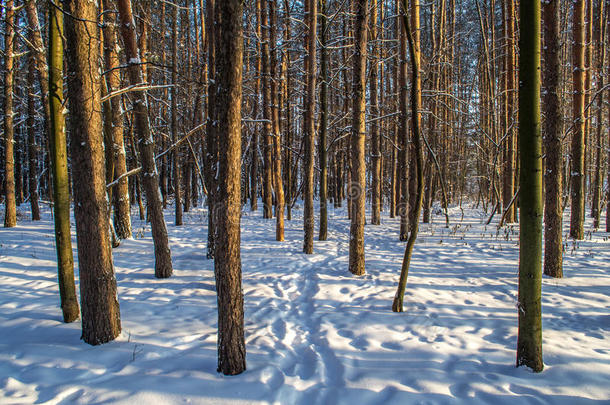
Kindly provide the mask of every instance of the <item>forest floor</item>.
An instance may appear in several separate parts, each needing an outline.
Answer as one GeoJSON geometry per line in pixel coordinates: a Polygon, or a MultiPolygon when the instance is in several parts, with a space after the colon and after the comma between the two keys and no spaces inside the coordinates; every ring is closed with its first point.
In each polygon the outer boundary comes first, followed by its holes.
{"type": "Polygon", "coordinates": [[[515,366],[517,323],[518,226],[509,225],[497,231],[495,225],[485,226],[486,215],[476,209],[450,209],[451,226],[445,229],[443,216],[433,216],[434,224],[424,224],[416,244],[408,281],[404,314],[390,312],[405,245],[397,240],[399,222],[382,213],[382,226],[365,226],[366,276],[354,277],[348,271],[349,222],[344,209],[330,210],[328,242],[315,241],[313,255],[302,255],[302,211],[296,206],[292,221],[286,221],[286,242],[274,241],[275,220],[264,220],[261,213],[242,212],[242,258],[247,358],[247,372],[230,378],[216,373],[216,301],[212,261],[206,259],[207,217],[202,207],[185,214],[183,227],[174,226],[171,208],[166,211],[175,273],[170,279],[155,280],[153,248],[149,226],[134,218],[134,237],[113,251],[123,331],[117,340],[95,348],[80,341],[80,322],[62,324],[58,295],[53,225],[49,209],[44,209],[42,222],[31,222],[24,204],[17,228],[0,229],[0,404],[97,404],[240,404],[245,403],[310,404],[380,404],[449,403],[538,404],[609,403],[610,389],[610,233],[593,232],[588,222],[585,241],[565,242],[564,279],[542,278],[544,371],[538,374],[515,366]]]}

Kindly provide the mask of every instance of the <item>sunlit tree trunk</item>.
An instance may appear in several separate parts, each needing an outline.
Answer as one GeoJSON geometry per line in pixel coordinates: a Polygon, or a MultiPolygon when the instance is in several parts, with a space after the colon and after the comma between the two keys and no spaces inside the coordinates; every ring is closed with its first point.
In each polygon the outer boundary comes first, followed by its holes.
{"type": "MultiPolygon", "coordinates": [[[[162,203],[159,187],[159,178],[154,158],[154,142],[150,128],[148,116],[148,103],[145,91],[134,91],[132,93],[135,126],[142,167],[142,181],[146,195],[148,214],[151,224],[155,255],[155,277],[160,278],[171,277],[172,271],[171,253],[169,246],[166,224],[163,216],[162,203]]],[[[130,83],[134,85],[142,83],[143,79],[136,39],[135,24],[132,13],[131,0],[119,0],[118,3],[121,31],[125,48],[125,54],[127,61],[127,71],[130,83]]]]}
{"type": "Polygon", "coordinates": [[[102,344],[115,339],[121,332],[120,314],[109,234],[109,220],[105,178],[105,168],[102,130],[100,73],[99,64],[99,44],[92,40],[91,33],[97,33],[98,8],[96,3],[84,0],[64,1],[64,8],[69,13],[65,22],[65,35],[67,47],[68,89],[69,101],[71,145],[71,157],[74,199],[74,212],[77,238],[82,322],[82,340],[92,345],[102,344]]]}
{"type": "Polygon", "coordinates": [[[242,30],[243,6],[241,0],[224,0],[218,4],[217,19],[218,28],[216,71],[217,88],[216,99],[218,103],[218,137],[223,140],[223,146],[219,152],[219,177],[216,201],[220,202],[217,211],[217,246],[215,252],[215,264],[216,286],[218,297],[218,371],[226,375],[236,375],[246,370],[246,355],[244,333],[244,321],[243,298],[241,282],[240,232],[241,191],[240,186],[241,158],[241,117],[243,37],[242,30]]]}
{"type": "Polygon", "coordinates": [[[14,142],[13,96],[14,88],[14,41],[15,37],[14,26],[14,12],[12,0],[7,0],[5,6],[4,70],[4,152],[5,160],[4,164],[5,170],[5,197],[4,202],[5,208],[4,227],[15,227],[17,223],[16,212],[15,179],[14,142]]]}

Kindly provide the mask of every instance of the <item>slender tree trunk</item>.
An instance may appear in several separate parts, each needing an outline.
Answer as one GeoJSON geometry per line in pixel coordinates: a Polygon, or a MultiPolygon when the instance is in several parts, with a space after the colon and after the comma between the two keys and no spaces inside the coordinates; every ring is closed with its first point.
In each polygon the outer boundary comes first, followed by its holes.
{"type": "Polygon", "coordinates": [[[321,83],[320,96],[320,121],[318,147],[318,154],[320,170],[319,185],[320,206],[319,231],[319,240],[323,241],[327,240],[328,211],[327,202],[328,177],[327,158],[327,145],[328,119],[328,79],[329,81],[328,68],[327,35],[327,5],[326,0],[320,0],[321,9],[320,24],[320,33],[319,35],[321,47],[320,52],[320,79],[321,83]]]}
{"type": "MultiPolygon", "coordinates": [[[[178,86],[177,80],[178,60],[178,47],[177,43],[178,29],[178,5],[172,6],[172,32],[171,37],[172,67],[171,74],[173,87],[171,89],[171,131],[172,143],[178,142],[178,134],[177,119],[178,113],[177,108],[178,86]]],[[[181,190],[181,183],[182,179],[181,172],[181,165],[180,148],[175,148],[172,154],[173,170],[173,182],[175,210],[175,225],[180,227],[183,223],[182,217],[183,213],[181,190]]]]}
{"type": "MultiPolygon", "coordinates": [[[[259,140],[259,134],[258,125],[255,125],[252,135],[251,146],[250,184],[250,205],[251,211],[257,211],[258,207],[258,194],[259,140]]],[[[261,0],[256,0],[256,46],[255,77],[255,87],[254,91],[256,99],[254,103],[253,114],[254,120],[258,119],[258,115],[260,100],[260,77],[262,73],[261,46],[262,33],[261,28],[261,0]]]]}
{"type": "Polygon", "coordinates": [[[355,53],[353,57],[353,108],[351,142],[352,177],[350,187],[350,194],[352,198],[352,209],[350,233],[349,258],[349,271],[355,275],[365,275],[364,239],[366,183],[365,170],[365,136],[366,132],[365,111],[367,40],[368,16],[368,0],[358,0],[356,4],[355,37],[355,53]]]}
{"type": "Polygon", "coordinates": [[[218,371],[226,375],[236,375],[246,370],[246,353],[245,349],[243,297],[241,281],[240,234],[241,193],[240,188],[241,156],[241,137],[242,63],[243,48],[242,27],[243,6],[241,0],[225,0],[219,3],[217,16],[220,23],[218,41],[216,71],[215,75],[218,85],[216,99],[218,103],[218,135],[224,145],[219,154],[219,183],[217,201],[222,202],[217,209],[217,247],[215,253],[216,288],[218,296],[218,371]]]}
{"type": "Polygon", "coordinates": [[[17,223],[16,214],[15,179],[14,142],[13,98],[14,86],[14,55],[13,57],[15,36],[14,27],[14,15],[13,0],[7,0],[5,7],[5,28],[4,51],[5,55],[4,76],[4,144],[5,168],[5,208],[4,227],[15,227],[17,223]]]}
{"type": "MultiPolygon", "coordinates": [[[[109,144],[113,155],[114,167],[114,178],[119,178],[127,172],[123,132],[124,132],[120,101],[119,97],[114,97],[106,102],[110,117],[108,121],[110,140],[109,144]]],[[[107,73],[105,77],[109,93],[118,90],[120,86],[119,60],[116,50],[117,44],[115,16],[108,14],[104,15],[105,23],[103,28],[104,48],[104,57],[107,73]]],[[[128,184],[128,178],[122,177],[114,188],[112,202],[114,202],[114,226],[118,239],[132,238],[128,184]]],[[[104,10],[110,10],[113,5],[104,0],[104,10]]]]}
{"type": "Polygon", "coordinates": [[[406,0],[402,0],[403,10],[401,16],[405,29],[408,41],[412,72],[411,87],[412,139],[415,157],[416,196],[415,203],[411,205],[410,222],[410,228],[402,264],[400,277],[397,291],[393,301],[392,312],[403,312],[403,303],[410,263],[418,231],[419,221],[423,200],[423,188],[424,184],[423,171],[423,153],[420,139],[421,117],[421,88],[420,65],[421,54],[420,47],[420,31],[419,0],[411,0],[411,24],[406,14],[407,5],[406,0]]]}
{"type": "Polygon", "coordinates": [[[595,26],[595,42],[597,46],[597,64],[596,68],[597,84],[597,91],[600,93],[598,97],[598,106],[596,122],[597,126],[596,131],[595,162],[594,172],[595,174],[593,186],[593,193],[591,215],[593,218],[593,225],[596,230],[600,227],[600,219],[602,187],[603,179],[602,175],[603,159],[602,155],[603,143],[603,119],[605,75],[603,73],[603,62],[605,58],[605,44],[603,36],[604,22],[604,0],[600,0],[597,12],[599,18],[598,22],[595,26]]]}
{"type": "MultiPolygon", "coordinates": [[[[408,161],[407,157],[408,145],[408,122],[407,117],[408,113],[407,100],[407,87],[406,83],[407,77],[407,34],[404,22],[405,18],[400,18],[399,61],[399,113],[399,120],[397,142],[400,148],[398,152],[397,173],[397,177],[398,183],[396,191],[397,207],[397,214],[400,215],[400,226],[399,241],[406,241],[408,238],[408,161]]],[[[403,14],[407,12],[406,9],[398,11],[403,14]]]]}
{"type": "MultiPolygon", "coordinates": [[[[371,136],[371,176],[372,180],[371,185],[371,224],[376,225],[380,225],[381,187],[381,156],[379,126],[379,121],[374,121],[370,124],[371,136]]],[[[377,30],[377,0],[372,0],[371,5],[371,11],[370,26],[371,28],[370,39],[373,43],[373,56],[370,68],[370,86],[369,90],[370,96],[370,110],[372,119],[378,118],[380,109],[378,103],[378,69],[379,71],[378,59],[377,30]]]]}
{"type": "Polygon", "coordinates": [[[206,7],[207,21],[208,61],[207,65],[208,73],[208,89],[207,94],[208,98],[207,102],[208,114],[206,126],[206,144],[207,148],[205,158],[206,163],[207,181],[209,190],[208,199],[208,232],[207,251],[206,255],[209,260],[214,258],[216,232],[215,225],[215,200],[217,184],[216,169],[218,162],[218,140],[216,132],[218,122],[216,112],[216,91],[215,68],[216,52],[215,48],[216,36],[216,24],[215,13],[216,7],[215,0],[206,0],[206,7]]]}
{"type": "Polygon", "coordinates": [[[30,198],[30,203],[32,216],[32,220],[36,221],[40,220],[40,212],[38,198],[38,155],[38,147],[36,143],[35,106],[35,100],[33,92],[35,77],[35,60],[33,55],[28,57],[28,83],[29,89],[27,99],[27,123],[26,123],[28,134],[28,186],[30,198]]]}
{"type": "Polygon", "coordinates": [[[551,0],[544,3],[542,8],[544,25],[544,58],[545,64],[543,78],[543,85],[545,90],[543,99],[546,118],[544,122],[544,140],[546,163],[544,175],[545,185],[545,195],[544,218],[545,229],[544,274],[559,278],[563,276],[562,267],[562,148],[561,142],[562,130],[561,98],[559,94],[561,87],[560,55],[561,45],[559,26],[560,0],[551,0]]]}
{"type": "Polygon", "coordinates": [[[275,197],[276,235],[276,241],[284,241],[284,213],[285,203],[282,176],[281,130],[280,129],[280,98],[279,94],[280,90],[280,78],[277,72],[277,44],[276,31],[277,21],[276,4],[277,0],[268,0],[269,9],[270,29],[270,43],[274,45],[270,50],[270,73],[271,95],[272,141],[273,163],[273,174],[275,197]]]}
{"type": "Polygon", "coordinates": [[[515,140],[512,122],[514,115],[514,68],[515,64],[514,45],[514,1],[506,1],[505,29],[506,59],[505,103],[506,125],[506,138],[505,142],[506,146],[506,154],[504,170],[503,205],[507,210],[506,219],[509,222],[515,222],[516,218],[515,204],[508,206],[515,192],[515,140]]]}
{"type": "Polygon", "coordinates": [[[540,123],[540,37],[541,7],[539,1],[523,1],[520,6],[520,19],[521,25],[519,67],[519,139],[520,161],[520,229],[518,321],[517,366],[526,365],[536,372],[543,370],[542,348],[541,297],[542,259],[542,145],[540,123]]]}
{"type": "Polygon", "coordinates": [[[121,332],[120,314],[109,234],[109,220],[105,178],[105,170],[102,131],[100,71],[98,64],[99,56],[99,46],[94,42],[92,46],[92,33],[97,32],[98,7],[95,3],[84,0],[64,1],[64,8],[69,14],[65,22],[65,35],[67,46],[68,88],[71,132],[71,162],[73,169],[74,212],[76,223],[80,285],[82,328],[82,340],[92,345],[102,344],[115,339],[121,332]]]}
{"type": "Polygon", "coordinates": [[[307,56],[305,61],[307,68],[307,78],[306,91],[307,89],[304,123],[304,190],[303,194],[304,202],[304,253],[309,254],[313,254],[314,216],[313,194],[314,190],[314,159],[315,137],[315,100],[316,78],[316,36],[317,14],[317,0],[306,0],[308,5],[306,14],[307,26],[305,38],[305,45],[307,52],[307,56]]]}
{"type": "Polygon", "coordinates": [[[261,5],[261,15],[263,39],[262,46],[263,90],[263,116],[264,120],[263,129],[264,164],[263,173],[263,203],[264,205],[263,218],[272,218],[273,196],[272,192],[273,176],[273,147],[272,134],[273,128],[271,106],[272,102],[271,75],[270,40],[270,29],[268,9],[266,5],[261,5]]]}
{"type": "Polygon", "coordinates": [[[585,104],[584,74],[585,66],[584,48],[585,44],[584,16],[585,12],[585,0],[573,2],[573,42],[572,46],[573,64],[572,76],[574,85],[573,96],[573,115],[574,129],[572,137],[571,164],[571,211],[570,238],[579,239],[584,239],[584,203],[585,197],[584,188],[585,170],[584,163],[585,155],[584,151],[585,143],[585,116],[584,112],[585,104]]]}
{"type": "Polygon", "coordinates": [[[49,62],[47,87],[50,91],[48,96],[50,116],[50,134],[51,166],[53,174],[53,189],[55,237],[57,257],[59,289],[64,322],[72,322],[79,318],[79,308],[74,279],[74,264],[71,240],[70,219],[70,202],[67,160],[67,153],[64,109],[63,84],[63,14],[56,7],[51,7],[49,15],[49,62]]]}
{"type": "MultiPolygon", "coordinates": [[[[154,245],[155,257],[155,278],[166,278],[171,276],[172,272],[171,252],[169,246],[167,231],[162,209],[162,202],[159,187],[159,178],[154,158],[154,143],[148,118],[148,103],[145,91],[132,92],[135,126],[142,167],[142,181],[146,195],[148,216],[150,220],[154,245]]],[[[127,61],[127,71],[130,83],[135,85],[143,82],[142,73],[136,39],[135,24],[132,13],[131,0],[119,0],[118,5],[122,36],[125,48],[125,54],[127,61]]]]}

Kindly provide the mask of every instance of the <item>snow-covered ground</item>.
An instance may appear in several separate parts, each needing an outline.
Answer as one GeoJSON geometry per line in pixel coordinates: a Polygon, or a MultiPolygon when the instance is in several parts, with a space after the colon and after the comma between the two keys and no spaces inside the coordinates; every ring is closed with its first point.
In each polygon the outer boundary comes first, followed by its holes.
{"type": "Polygon", "coordinates": [[[320,404],[505,403],[610,403],[610,234],[588,231],[585,241],[565,243],[564,280],[543,279],[543,329],[545,370],[539,375],[515,366],[518,227],[485,226],[483,213],[469,208],[460,223],[460,209],[451,210],[451,228],[445,229],[440,215],[432,225],[423,225],[416,247],[408,282],[404,314],[390,312],[404,249],[397,237],[398,221],[383,213],[381,226],[365,226],[366,276],[354,277],[347,271],[349,223],[343,210],[330,210],[328,242],[315,242],[314,255],[302,255],[302,211],[295,208],[293,221],[286,221],[286,242],[274,241],[274,220],[263,220],[261,213],[244,212],[242,219],[242,255],[248,371],[230,378],[216,373],[216,305],[212,262],[205,259],[206,213],[200,207],[186,214],[184,227],[174,227],[170,208],[167,216],[174,267],[174,277],[162,281],[154,278],[152,244],[149,227],[135,219],[133,240],[124,241],[114,252],[123,330],[118,340],[95,348],[80,341],[80,323],[62,324],[58,302],[53,225],[48,207],[41,222],[31,222],[25,204],[17,228],[0,229],[0,404],[112,403],[124,404],[237,403],[320,404]]]}

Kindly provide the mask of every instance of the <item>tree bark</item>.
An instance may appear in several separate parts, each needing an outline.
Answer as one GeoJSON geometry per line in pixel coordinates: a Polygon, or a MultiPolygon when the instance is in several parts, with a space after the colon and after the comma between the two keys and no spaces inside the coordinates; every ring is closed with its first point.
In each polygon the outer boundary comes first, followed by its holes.
{"type": "MultiPolygon", "coordinates": [[[[120,179],[114,190],[111,202],[114,202],[114,226],[118,239],[132,238],[128,181],[126,177],[121,178],[127,171],[126,156],[123,132],[123,120],[119,98],[114,97],[106,102],[106,108],[109,113],[108,127],[107,131],[111,133],[109,138],[114,164],[114,174],[112,180],[116,177],[120,179]]],[[[104,48],[104,59],[107,72],[105,78],[107,85],[108,93],[118,90],[121,84],[119,69],[119,59],[116,51],[117,43],[115,18],[111,18],[111,14],[104,14],[105,23],[103,28],[104,48]]],[[[108,4],[108,0],[104,0],[104,9],[109,10],[112,4],[108,4]]]]}
{"type": "Polygon", "coordinates": [[[546,160],[546,165],[544,174],[545,190],[544,223],[545,227],[544,274],[553,277],[561,278],[563,274],[562,269],[562,253],[563,249],[562,234],[562,149],[561,141],[562,133],[562,121],[560,92],[561,86],[560,54],[561,50],[561,44],[559,27],[560,9],[560,0],[551,0],[543,3],[542,9],[544,25],[544,59],[545,63],[543,79],[543,85],[545,90],[543,99],[545,115],[544,128],[544,141],[546,160]]]}
{"type": "Polygon", "coordinates": [[[358,0],[356,4],[355,37],[355,53],[353,57],[353,107],[351,141],[351,147],[352,175],[349,193],[352,197],[352,210],[350,232],[349,259],[349,271],[355,275],[365,275],[364,239],[366,183],[365,170],[365,136],[366,132],[365,109],[366,101],[365,97],[366,75],[367,40],[368,16],[368,0],[358,0]]]}
{"type": "Polygon", "coordinates": [[[5,181],[5,208],[4,227],[15,227],[17,223],[16,212],[15,179],[14,142],[14,128],[13,111],[14,103],[13,99],[14,87],[14,40],[15,38],[14,25],[15,16],[14,15],[13,0],[7,0],[5,14],[5,28],[4,51],[5,55],[4,76],[4,129],[5,181]]]}
{"type": "MultiPolygon", "coordinates": [[[[71,238],[70,219],[70,202],[66,142],[63,87],[63,13],[55,7],[51,7],[49,15],[49,54],[48,81],[45,87],[49,89],[48,99],[50,116],[49,123],[50,133],[51,168],[53,175],[53,201],[55,236],[57,256],[59,290],[64,322],[72,322],[79,318],[79,308],[74,279],[74,265],[71,238]]],[[[46,75],[47,70],[43,69],[46,75]]]]}
{"type": "Polygon", "coordinates": [[[220,20],[216,67],[218,114],[218,135],[224,145],[219,154],[219,184],[217,201],[222,202],[217,209],[217,245],[215,256],[216,287],[218,296],[218,371],[226,375],[236,375],[246,370],[246,357],[244,331],[243,295],[241,285],[240,230],[241,194],[240,185],[241,159],[241,137],[242,61],[243,48],[242,25],[243,6],[241,0],[224,0],[218,4],[217,22],[220,20]]]}
{"type": "Polygon", "coordinates": [[[573,121],[574,129],[572,137],[571,160],[571,212],[570,237],[580,240],[584,238],[584,202],[585,198],[584,187],[584,181],[585,177],[584,168],[585,155],[584,151],[585,143],[585,94],[584,83],[585,57],[584,53],[585,41],[584,18],[585,10],[585,1],[573,1],[573,42],[572,46],[573,64],[572,78],[574,85],[572,104],[573,104],[573,121]]]}
{"type": "Polygon", "coordinates": [[[304,246],[303,251],[307,254],[313,254],[314,216],[313,194],[314,182],[314,159],[315,137],[315,100],[316,78],[316,36],[317,14],[317,0],[307,0],[308,4],[306,16],[307,24],[307,28],[305,38],[305,46],[307,51],[307,55],[305,61],[307,68],[307,75],[304,124],[304,189],[303,194],[304,204],[304,246]]]}
{"type": "MultiPolygon", "coordinates": [[[[371,224],[376,225],[380,225],[381,187],[381,152],[380,143],[379,124],[377,120],[370,123],[371,137],[371,218],[371,224]]],[[[377,30],[377,0],[372,0],[371,8],[372,12],[370,22],[371,31],[370,39],[373,43],[373,52],[370,69],[371,70],[369,87],[370,99],[370,107],[371,117],[374,119],[379,116],[378,93],[378,59],[377,30]]]]}
{"type": "MultiPolygon", "coordinates": [[[[171,76],[173,85],[171,88],[171,120],[170,124],[172,143],[176,143],[178,139],[177,117],[178,113],[177,108],[178,86],[177,80],[178,50],[177,40],[178,32],[177,20],[178,10],[178,5],[172,6],[172,30],[171,39],[172,65],[171,76]]],[[[174,202],[175,206],[175,225],[180,227],[183,223],[182,217],[183,213],[181,190],[181,177],[180,148],[176,148],[172,153],[173,173],[174,202]]]]}
{"type": "Polygon", "coordinates": [[[28,83],[29,89],[27,99],[27,123],[26,123],[28,134],[28,186],[30,198],[30,203],[32,216],[32,220],[36,221],[40,220],[40,212],[38,198],[38,172],[37,168],[38,156],[38,147],[36,143],[35,106],[35,99],[33,94],[35,75],[35,60],[33,54],[28,57],[28,83]]]}
{"type": "MultiPolygon", "coordinates": [[[[154,158],[154,143],[148,118],[148,104],[145,91],[136,91],[132,93],[136,136],[139,149],[143,172],[142,177],[147,202],[148,214],[151,224],[155,256],[155,278],[167,278],[171,276],[172,272],[171,252],[169,246],[166,224],[163,216],[162,203],[159,187],[159,178],[154,158]]],[[[135,24],[132,13],[131,0],[119,0],[118,5],[121,28],[127,62],[127,68],[130,84],[135,85],[142,83],[143,79],[136,39],[135,24]]]]}
{"type": "Polygon", "coordinates": [[[320,32],[319,37],[321,46],[320,53],[320,79],[321,83],[320,96],[320,121],[318,147],[318,154],[320,170],[319,185],[320,208],[319,229],[319,240],[323,241],[327,240],[328,213],[327,204],[328,175],[327,162],[327,150],[328,112],[328,63],[327,40],[327,4],[326,0],[320,0],[321,9],[320,24],[320,32]]]}
{"type": "Polygon", "coordinates": [[[420,65],[421,54],[420,47],[420,31],[419,0],[411,0],[411,24],[406,14],[407,5],[406,0],[402,0],[403,10],[401,16],[407,37],[411,59],[412,76],[411,81],[411,96],[412,134],[412,139],[415,158],[416,196],[411,206],[410,221],[410,228],[402,264],[400,277],[396,294],[393,301],[392,312],[403,312],[403,303],[411,257],[418,234],[419,221],[423,200],[423,189],[424,185],[423,170],[423,153],[420,139],[421,117],[421,88],[420,65]]]}
{"type": "Polygon", "coordinates": [[[539,373],[543,369],[542,348],[541,297],[542,259],[542,146],[540,122],[540,1],[523,1],[520,6],[520,20],[521,24],[519,68],[519,139],[520,161],[520,225],[518,317],[517,367],[524,365],[539,373]]]}
{"type": "Polygon", "coordinates": [[[67,46],[68,88],[70,116],[71,150],[74,202],[74,212],[76,223],[80,285],[82,328],[82,340],[92,345],[102,344],[115,339],[121,332],[120,314],[109,234],[109,221],[106,188],[102,129],[100,71],[98,64],[99,56],[99,47],[96,40],[98,32],[96,21],[98,17],[98,8],[96,3],[84,0],[64,1],[64,8],[69,14],[65,22],[65,34],[67,46]]]}

